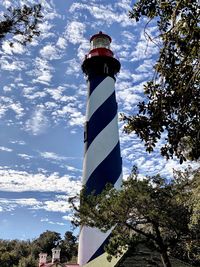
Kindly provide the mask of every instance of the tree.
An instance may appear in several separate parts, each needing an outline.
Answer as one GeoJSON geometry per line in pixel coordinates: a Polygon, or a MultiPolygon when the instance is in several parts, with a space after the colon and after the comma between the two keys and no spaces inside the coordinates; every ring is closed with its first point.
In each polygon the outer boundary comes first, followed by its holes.
{"type": "Polygon", "coordinates": [[[192,197],[193,210],[192,223],[194,224],[198,224],[200,221],[200,170],[198,170],[192,175],[194,175],[193,179],[194,181],[192,191],[193,192],[192,197]]]}
{"type": "MultiPolygon", "coordinates": [[[[142,180],[138,179],[137,169],[133,167],[133,171],[128,180],[124,182],[120,191],[108,186],[100,195],[86,195],[84,189],[80,195],[80,207],[76,207],[77,197],[71,198],[70,202],[75,211],[73,223],[77,226],[84,225],[91,227],[96,227],[105,232],[114,227],[109,243],[104,249],[111,255],[117,256],[122,253],[126,248],[131,246],[141,240],[145,240],[145,244],[151,242],[151,247],[156,249],[161,255],[163,262],[163,266],[170,267],[171,265],[169,257],[169,253],[173,254],[177,247],[181,247],[182,251],[186,251],[189,244],[194,241],[196,246],[200,246],[200,236],[199,232],[194,230],[199,228],[200,224],[195,229],[189,227],[191,220],[193,210],[192,209],[191,197],[192,193],[191,187],[192,181],[188,180],[188,176],[178,174],[170,181],[164,179],[158,175],[151,177],[146,177],[142,180]]],[[[185,260],[189,261],[189,257],[185,260]]]]}
{"type": "Polygon", "coordinates": [[[30,253],[30,242],[15,240],[9,240],[11,241],[5,240],[0,240],[0,255],[1,253],[0,260],[0,266],[4,267],[9,266],[7,267],[14,266],[18,266],[18,264],[20,260],[20,258],[25,257],[27,257],[30,253]]]}
{"type": "Polygon", "coordinates": [[[67,231],[64,236],[64,237],[60,243],[61,253],[61,261],[64,262],[69,261],[71,260],[73,256],[77,256],[77,239],[73,234],[71,231],[67,231]]]}
{"type": "Polygon", "coordinates": [[[23,257],[21,258],[19,262],[18,267],[34,267],[38,266],[38,260],[37,260],[32,256],[34,255],[29,255],[29,256],[25,258],[23,257]]]}
{"type": "Polygon", "coordinates": [[[33,241],[34,252],[35,257],[39,257],[38,256],[40,252],[44,252],[48,254],[49,255],[51,255],[52,251],[51,250],[59,244],[61,240],[61,237],[59,233],[52,231],[51,231],[48,230],[41,234],[40,235],[37,239],[33,241]]]}
{"type": "Polygon", "coordinates": [[[50,231],[47,230],[41,234],[38,238],[32,241],[28,240],[27,241],[13,240],[0,240],[0,267],[11,267],[9,266],[17,267],[34,267],[38,265],[38,261],[39,253],[44,252],[48,254],[51,258],[52,253],[52,249],[59,245],[61,249],[61,261],[69,261],[73,257],[77,257],[77,239],[72,232],[68,231],[65,234],[64,238],[62,240],[59,233],[50,231]]]}
{"type": "Polygon", "coordinates": [[[138,0],[130,13],[130,18],[138,21],[145,16],[148,20],[145,30],[146,37],[158,45],[160,49],[159,57],[154,67],[155,71],[154,77],[144,86],[144,92],[148,100],[138,103],[139,110],[138,114],[131,116],[123,115],[122,118],[126,123],[125,128],[125,132],[130,133],[134,131],[144,142],[148,152],[152,152],[156,144],[161,137],[163,133],[167,135],[165,139],[165,143],[161,150],[161,155],[168,159],[174,156],[180,159],[180,163],[187,159],[196,160],[200,158],[200,115],[199,111],[200,95],[199,85],[200,81],[200,60],[199,62],[200,46],[199,42],[200,34],[199,22],[200,12],[199,4],[197,0],[190,1],[184,0],[156,1],[138,0]],[[151,22],[157,23],[158,36],[154,38],[149,35],[146,29],[151,22]]]}
{"type": "MultiPolygon", "coordinates": [[[[38,24],[41,20],[42,16],[41,10],[41,6],[40,4],[36,4],[31,7],[29,7],[25,5],[20,8],[16,8],[10,7],[7,13],[3,15],[5,19],[2,21],[0,21],[0,40],[4,39],[6,36],[10,34],[11,36],[16,35],[19,37],[16,41],[26,46],[27,42],[32,42],[32,38],[36,35],[37,36],[41,33],[38,29],[38,24]]],[[[10,43],[11,47],[13,44],[11,41],[10,43]]]]}

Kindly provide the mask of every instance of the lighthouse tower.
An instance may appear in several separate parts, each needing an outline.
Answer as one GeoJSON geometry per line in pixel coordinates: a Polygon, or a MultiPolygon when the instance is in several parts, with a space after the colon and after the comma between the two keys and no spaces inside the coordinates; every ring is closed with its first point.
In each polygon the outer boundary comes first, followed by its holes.
{"type": "MultiPolygon", "coordinates": [[[[107,35],[101,32],[92,36],[90,40],[91,48],[88,54],[86,55],[82,65],[82,71],[86,74],[88,83],[88,93],[85,128],[84,135],[85,150],[83,168],[83,184],[86,189],[86,194],[100,194],[105,187],[107,183],[113,184],[117,188],[119,188],[121,184],[122,172],[122,164],[119,141],[118,124],[117,105],[115,93],[115,77],[120,69],[120,62],[115,58],[113,53],[110,49],[111,38],[107,35]]],[[[110,232],[106,233],[102,233],[99,229],[82,226],[79,241],[79,250],[78,259],[80,266],[84,266],[88,263],[97,260],[104,252],[104,246],[109,236],[110,232]]],[[[96,266],[94,264],[90,266],[96,266]]]]}

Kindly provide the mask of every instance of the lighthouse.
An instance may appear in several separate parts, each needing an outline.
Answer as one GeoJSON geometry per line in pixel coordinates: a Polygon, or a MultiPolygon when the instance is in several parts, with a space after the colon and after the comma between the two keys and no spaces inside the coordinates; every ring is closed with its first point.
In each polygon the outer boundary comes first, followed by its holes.
{"type": "MultiPolygon", "coordinates": [[[[82,65],[82,69],[87,78],[88,88],[88,92],[86,114],[86,119],[84,133],[84,141],[85,147],[83,167],[83,178],[82,182],[86,190],[86,194],[100,194],[105,187],[107,183],[112,184],[117,188],[120,188],[122,177],[122,161],[120,151],[117,106],[115,91],[115,85],[116,75],[120,70],[120,62],[115,58],[113,53],[110,48],[111,40],[110,36],[101,32],[92,36],[90,40],[91,47],[89,53],[86,55],[82,65]]],[[[109,238],[110,232],[102,233],[99,229],[82,226],[80,232],[79,243],[78,262],[80,266],[84,266],[91,262],[99,261],[98,259],[104,252],[104,246],[109,238]]],[[[96,266],[94,264],[90,266],[96,266]]]]}

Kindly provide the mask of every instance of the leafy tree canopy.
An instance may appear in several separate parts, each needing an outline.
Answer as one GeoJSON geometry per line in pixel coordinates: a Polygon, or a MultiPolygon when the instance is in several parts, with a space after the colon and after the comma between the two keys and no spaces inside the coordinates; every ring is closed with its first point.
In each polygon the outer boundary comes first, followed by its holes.
{"type": "Polygon", "coordinates": [[[130,116],[123,115],[122,118],[126,123],[125,128],[125,132],[130,133],[133,131],[144,141],[147,151],[152,152],[156,144],[161,137],[163,133],[167,134],[164,145],[161,149],[161,154],[168,159],[174,156],[178,157],[181,163],[187,159],[195,160],[200,158],[200,115],[199,110],[200,104],[200,92],[199,88],[200,80],[200,62],[199,58],[200,52],[200,46],[199,42],[200,36],[199,20],[200,16],[200,7],[197,0],[190,1],[184,0],[157,1],[138,0],[130,13],[130,18],[138,21],[143,17],[147,18],[148,22],[145,28],[146,29],[150,22],[154,21],[157,25],[159,36],[152,39],[145,30],[146,34],[152,41],[158,45],[160,49],[159,58],[154,66],[155,72],[154,76],[144,87],[144,92],[148,100],[138,104],[139,110],[138,115],[130,116]]]}
{"type": "Polygon", "coordinates": [[[192,193],[192,198],[191,203],[192,201],[193,208],[192,223],[194,224],[198,224],[199,221],[200,223],[200,172],[196,172],[193,177],[193,185],[192,189],[193,195],[192,193]]]}
{"type": "Polygon", "coordinates": [[[47,253],[51,257],[52,254],[51,249],[57,246],[58,242],[61,249],[61,262],[66,262],[70,260],[73,256],[77,256],[77,240],[75,236],[71,232],[67,231],[63,239],[61,239],[60,234],[56,232],[46,231],[39,236],[39,237],[32,241],[8,240],[0,240],[0,267],[34,267],[38,266],[39,253],[43,252],[47,253]]]}
{"type": "Polygon", "coordinates": [[[61,253],[61,258],[63,262],[66,262],[72,259],[72,257],[76,257],[77,255],[77,249],[78,251],[77,243],[77,239],[73,234],[72,232],[68,231],[67,231],[64,236],[64,237],[60,243],[61,253]]]}
{"type": "Polygon", "coordinates": [[[19,260],[19,262],[18,267],[36,267],[38,264],[38,259],[35,259],[33,255],[29,255],[28,257],[24,258],[24,257],[19,260]]]}
{"type": "Polygon", "coordinates": [[[194,263],[199,262],[197,250],[193,249],[200,246],[200,231],[198,230],[200,225],[200,220],[192,221],[194,202],[192,201],[194,180],[188,180],[188,173],[183,174],[179,172],[176,173],[173,181],[167,181],[158,175],[151,177],[146,177],[143,179],[138,179],[137,169],[135,168],[127,181],[123,182],[122,189],[119,191],[109,186],[100,195],[86,195],[84,189],[81,193],[80,198],[81,205],[78,209],[75,205],[77,198],[72,198],[70,202],[75,210],[74,225],[85,225],[91,227],[96,227],[105,232],[114,227],[109,243],[105,248],[108,253],[116,256],[123,252],[124,249],[141,239],[145,240],[145,244],[150,243],[152,248],[155,248],[161,255],[166,266],[171,266],[168,254],[174,255],[179,258],[194,263]],[[190,258],[186,255],[190,255],[190,258]]]}
{"type": "MultiPolygon", "coordinates": [[[[10,34],[11,36],[16,35],[20,37],[15,40],[22,44],[26,46],[27,42],[31,42],[33,37],[36,35],[37,36],[41,33],[38,29],[38,24],[41,20],[42,17],[41,6],[40,4],[36,4],[31,7],[25,5],[20,8],[16,8],[10,7],[4,15],[4,20],[0,21],[0,40],[4,38],[8,35],[10,34]]],[[[13,44],[11,41],[10,43],[11,47],[13,44]]]]}
{"type": "Polygon", "coordinates": [[[52,252],[52,248],[56,247],[59,243],[61,241],[61,237],[59,233],[47,230],[48,231],[43,232],[38,238],[34,240],[34,244],[36,245],[36,252],[38,253],[33,253],[38,255],[40,252],[44,252],[51,256],[52,252]]]}

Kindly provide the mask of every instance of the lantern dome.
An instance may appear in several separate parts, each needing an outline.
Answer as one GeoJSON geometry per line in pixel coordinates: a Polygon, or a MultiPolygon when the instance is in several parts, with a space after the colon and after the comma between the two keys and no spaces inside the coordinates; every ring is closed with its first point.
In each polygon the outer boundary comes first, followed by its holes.
{"type": "Polygon", "coordinates": [[[87,75],[87,76],[92,74],[90,73],[95,73],[95,75],[100,74],[109,74],[109,76],[113,77],[119,72],[120,68],[120,63],[114,56],[114,54],[110,48],[110,43],[111,45],[112,40],[109,35],[105,34],[100,31],[98,34],[93,35],[90,39],[90,51],[85,56],[85,58],[83,62],[82,67],[83,72],[87,75]]]}
{"type": "Polygon", "coordinates": [[[100,31],[99,33],[92,36],[90,40],[91,48],[91,50],[98,48],[103,48],[110,49],[110,44],[112,40],[111,40],[110,36],[109,36],[105,34],[104,34],[100,31]]]}

